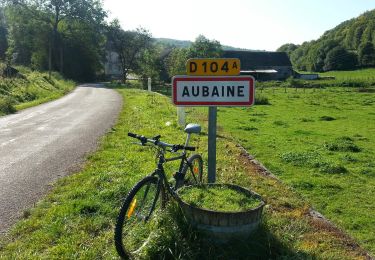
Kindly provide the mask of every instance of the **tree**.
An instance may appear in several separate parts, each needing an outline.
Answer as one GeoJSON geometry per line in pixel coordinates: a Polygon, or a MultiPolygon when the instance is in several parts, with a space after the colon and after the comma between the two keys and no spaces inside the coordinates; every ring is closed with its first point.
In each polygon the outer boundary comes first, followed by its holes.
{"type": "Polygon", "coordinates": [[[216,58],[221,57],[222,51],[221,43],[215,40],[210,40],[204,36],[203,35],[199,35],[195,40],[195,42],[190,46],[188,56],[191,58],[216,58]]]}
{"type": "Polygon", "coordinates": [[[5,59],[6,51],[8,47],[7,37],[8,31],[5,19],[4,10],[0,5],[0,60],[4,60],[5,59]]]}
{"type": "Polygon", "coordinates": [[[163,47],[153,44],[151,48],[149,48],[143,52],[143,54],[140,59],[139,63],[139,67],[137,72],[143,79],[152,78],[152,81],[167,81],[169,78],[164,62],[164,59],[168,52],[163,47]]]}
{"type": "Polygon", "coordinates": [[[180,74],[186,74],[186,63],[189,58],[218,58],[222,56],[222,49],[221,45],[218,41],[214,40],[208,40],[204,35],[199,35],[192,44],[189,48],[176,48],[171,51],[166,59],[166,63],[167,71],[170,77],[180,74]]]}
{"type": "Polygon", "coordinates": [[[139,28],[134,31],[126,31],[122,30],[119,24],[119,20],[115,20],[108,26],[108,37],[110,49],[117,53],[119,59],[120,65],[122,72],[122,76],[123,82],[126,82],[127,77],[130,71],[138,71],[141,58],[145,51],[151,48],[152,41],[151,34],[147,30],[143,28],[139,28]]]}
{"type": "Polygon", "coordinates": [[[354,30],[354,35],[353,42],[354,40],[353,47],[357,49],[361,43],[362,37],[362,35],[364,31],[364,25],[361,24],[360,26],[356,27],[355,32],[354,30]]]}
{"type": "Polygon", "coordinates": [[[14,63],[15,63],[27,66],[31,65],[31,59],[33,52],[39,49],[43,49],[48,48],[48,28],[45,24],[41,24],[37,21],[29,17],[27,12],[22,8],[18,8],[15,6],[7,6],[5,14],[8,27],[8,41],[7,58],[8,60],[12,59],[14,63]]]}
{"type": "Polygon", "coordinates": [[[374,46],[371,41],[370,43],[369,41],[361,44],[359,47],[358,55],[359,63],[362,66],[366,66],[364,67],[371,66],[375,66],[375,50],[374,46]]]}
{"type": "Polygon", "coordinates": [[[332,39],[328,39],[320,42],[316,45],[316,49],[317,51],[315,55],[312,60],[312,71],[316,71],[321,72],[324,70],[325,60],[327,56],[328,53],[339,45],[338,41],[332,39]]]}
{"type": "Polygon", "coordinates": [[[288,43],[286,44],[285,44],[279,47],[276,51],[279,52],[286,52],[288,56],[289,57],[290,57],[292,52],[296,50],[299,46],[300,45],[296,45],[292,43],[288,43]]]}
{"type": "MultiPolygon", "coordinates": [[[[328,58],[326,65],[326,61],[327,55],[331,50],[339,45],[345,48],[348,53],[351,62],[355,61],[355,52],[360,56],[359,52],[363,45],[364,42],[372,42],[375,46],[375,9],[364,13],[358,17],[344,22],[332,29],[325,32],[319,39],[307,42],[304,43],[290,53],[290,58],[293,65],[296,69],[303,70],[321,71],[325,70],[329,67],[335,65],[330,63],[332,56],[328,58]]],[[[279,50],[288,51],[288,44],[286,44],[279,50]]]]}
{"type": "Polygon", "coordinates": [[[73,23],[78,21],[80,23],[91,24],[98,27],[103,22],[106,15],[102,8],[100,1],[96,0],[11,0],[12,5],[18,9],[22,8],[27,15],[29,19],[33,19],[49,26],[50,30],[48,49],[48,64],[49,72],[51,73],[53,66],[53,59],[59,60],[57,67],[59,67],[60,72],[62,73],[64,68],[63,66],[64,62],[64,35],[61,30],[64,27],[59,25],[63,22],[73,23]]]}
{"type": "Polygon", "coordinates": [[[189,58],[188,54],[189,50],[186,48],[174,48],[169,54],[165,61],[168,74],[170,78],[176,75],[181,75],[186,74],[186,62],[189,58]]]}
{"type": "Polygon", "coordinates": [[[341,46],[337,46],[328,52],[326,58],[324,62],[324,71],[337,70],[347,70],[352,69],[356,66],[357,62],[357,56],[353,53],[348,51],[344,48],[341,46]]]}
{"type": "Polygon", "coordinates": [[[67,77],[82,81],[92,81],[96,79],[97,74],[103,72],[103,61],[105,57],[105,42],[106,44],[105,32],[99,27],[93,26],[89,24],[76,22],[76,23],[65,23],[61,23],[67,28],[62,28],[64,35],[64,73],[67,77]]]}

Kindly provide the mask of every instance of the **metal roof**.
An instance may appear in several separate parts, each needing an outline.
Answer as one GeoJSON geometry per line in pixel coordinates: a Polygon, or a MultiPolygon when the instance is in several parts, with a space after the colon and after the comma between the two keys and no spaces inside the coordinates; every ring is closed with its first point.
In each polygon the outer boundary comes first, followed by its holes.
{"type": "Polygon", "coordinates": [[[262,70],[266,68],[269,68],[281,66],[286,66],[293,67],[289,59],[289,58],[285,52],[264,52],[242,51],[223,51],[223,58],[239,58],[241,63],[241,69],[244,70],[258,70],[256,69],[262,70]]]}
{"type": "Polygon", "coordinates": [[[239,72],[244,73],[276,73],[279,71],[272,69],[268,69],[270,70],[242,70],[239,72]]]}

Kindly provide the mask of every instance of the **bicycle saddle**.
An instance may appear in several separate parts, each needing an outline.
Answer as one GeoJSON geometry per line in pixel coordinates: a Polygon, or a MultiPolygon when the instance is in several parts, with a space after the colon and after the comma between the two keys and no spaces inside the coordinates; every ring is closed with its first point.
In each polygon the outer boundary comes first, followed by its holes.
{"type": "Polygon", "coordinates": [[[201,131],[201,126],[199,124],[195,124],[191,123],[189,124],[185,127],[184,131],[189,134],[194,133],[200,133],[201,131]]]}

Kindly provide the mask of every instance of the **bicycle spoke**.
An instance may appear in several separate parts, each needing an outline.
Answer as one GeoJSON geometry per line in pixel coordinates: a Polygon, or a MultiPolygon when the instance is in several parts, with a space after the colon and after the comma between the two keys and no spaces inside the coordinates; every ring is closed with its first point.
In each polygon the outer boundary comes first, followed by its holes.
{"type": "Polygon", "coordinates": [[[155,223],[154,219],[150,218],[153,212],[157,208],[156,206],[159,201],[160,191],[160,184],[157,177],[148,176],[135,185],[126,198],[120,215],[116,224],[115,241],[116,248],[121,256],[125,257],[127,255],[131,252],[138,251],[139,248],[145,247],[150,239],[150,236],[155,229],[155,223]]]}

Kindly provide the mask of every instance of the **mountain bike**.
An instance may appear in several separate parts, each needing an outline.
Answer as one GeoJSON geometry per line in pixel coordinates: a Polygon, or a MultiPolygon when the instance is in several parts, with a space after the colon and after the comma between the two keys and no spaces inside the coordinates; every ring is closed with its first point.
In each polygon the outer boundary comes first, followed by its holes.
{"type": "Polygon", "coordinates": [[[169,194],[176,199],[176,190],[183,185],[189,185],[204,182],[202,157],[198,154],[194,154],[189,157],[187,155],[187,151],[195,151],[195,147],[189,146],[190,137],[193,133],[198,134],[202,130],[199,124],[188,124],[184,130],[188,134],[184,145],[164,143],[160,139],[160,135],[151,138],[128,132],[128,136],[135,138],[139,140],[139,145],[144,146],[148,145],[154,147],[157,151],[157,168],[149,175],[140,180],[130,191],[125,198],[123,205],[118,216],[115,228],[115,246],[118,253],[122,258],[126,259],[131,258],[139,253],[147,244],[152,238],[152,231],[154,227],[150,223],[151,218],[156,209],[164,209],[169,194]],[[173,174],[174,182],[169,182],[163,166],[165,163],[180,160],[179,170],[173,174]],[[168,158],[166,156],[167,152],[179,155],[168,158]]]}

